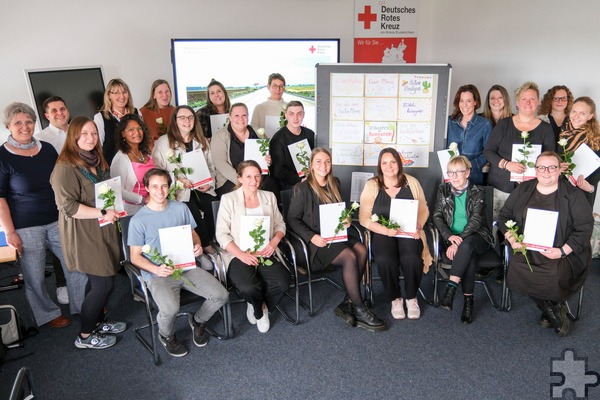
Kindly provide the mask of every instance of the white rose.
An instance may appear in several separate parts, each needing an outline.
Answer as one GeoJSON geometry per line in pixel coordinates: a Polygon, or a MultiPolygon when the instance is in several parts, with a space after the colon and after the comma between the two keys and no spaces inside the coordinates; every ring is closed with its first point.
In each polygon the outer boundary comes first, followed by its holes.
{"type": "Polygon", "coordinates": [[[529,135],[530,134],[526,131],[522,131],[521,134],[521,138],[523,139],[527,139],[529,135]]]}
{"type": "Polygon", "coordinates": [[[259,137],[264,138],[265,136],[265,129],[263,128],[258,128],[256,132],[259,137]]]}
{"type": "Polygon", "coordinates": [[[378,218],[377,214],[373,214],[371,217],[371,221],[373,222],[377,222],[379,220],[379,216],[378,218]]]}
{"type": "Polygon", "coordinates": [[[303,142],[299,142],[296,146],[297,148],[301,150],[304,149],[305,145],[305,143],[303,142]]]}
{"type": "Polygon", "coordinates": [[[512,220],[510,220],[506,222],[505,225],[507,228],[512,229],[516,224],[516,222],[512,220]]]}
{"type": "Polygon", "coordinates": [[[568,142],[566,138],[561,138],[558,142],[558,143],[561,147],[565,147],[566,146],[568,142]]]}
{"type": "Polygon", "coordinates": [[[258,228],[262,227],[263,223],[263,219],[262,218],[259,218],[255,219],[254,225],[258,228]]]}
{"type": "Polygon", "coordinates": [[[163,124],[163,120],[162,117],[160,117],[156,119],[157,124],[163,124]]]}
{"type": "Polygon", "coordinates": [[[98,194],[102,195],[108,193],[110,190],[111,189],[109,185],[105,183],[104,183],[100,185],[97,190],[98,194]]]}
{"type": "Polygon", "coordinates": [[[173,150],[169,150],[167,153],[167,158],[175,157],[174,156],[174,152],[173,150]]]}
{"type": "Polygon", "coordinates": [[[449,150],[454,151],[456,151],[458,148],[458,146],[456,142],[451,142],[449,146],[449,150]]]}
{"type": "Polygon", "coordinates": [[[282,111],[285,112],[286,112],[287,103],[284,103],[282,107],[282,111]]]}
{"type": "Polygon", "coordinates": [[[351,210],[352,208],[353,210],[359,208],[359,204],[357,202],[353,202],[351,206],[351,210]]]}
{"type": "Polygon", "coordinates": [[[182,182],[180,181],[176,181],[175,186],[176,189],[179,190],[184,189],[184,186],[182,182]]]}
{"type": "Polygon", "coordinates": [[[142,253],[147,254],[149,254],[151,251],[151,246],[148,244],[144,244],[142,247],[142,253]]]}

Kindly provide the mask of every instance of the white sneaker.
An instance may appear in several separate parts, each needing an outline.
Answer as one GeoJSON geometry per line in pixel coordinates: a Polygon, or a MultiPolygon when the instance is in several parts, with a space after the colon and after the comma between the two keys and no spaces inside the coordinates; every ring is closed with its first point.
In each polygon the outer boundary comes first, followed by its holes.
{"type": "Polygon", "coordinates": [[[62,287],[57,287],[56,291],[57,299],[59,303],[64,305],[69,304],[69,302],[68,291],[66,286],[60,286],[62,287]]]}
{"type": "Polygon", "coordinates": [[[419,307],[417,298],[412,298],[414,299],[407,299],[406,301],[408,314],[408,318],[411,319],[418,319],[420,316],[420,309],[419,307]]]}
{"type": "Polygon", "coordinates": [[[253,325],[257,324],[257,321],[254,315],[254,309],[252,304],[251,303],[247,303],[247,313],[246,313],[248,321],[253,325]]]}
{"type": "Polygon", "coordinates": [[[270,328],[270,322],[268,314],[268,310],[264,310],[263,313],[263,317],[258,320],[257,321],[257,327],[259,331],[259,332],[264,333],[268,332],[270,328]]]}
{"type": "Polygon", "coordinates": [[[404,319],[405,317],[404,302],[402,298],[398,298],[392,301],[391,311],[393,318],[398,319],[404,319]]]}

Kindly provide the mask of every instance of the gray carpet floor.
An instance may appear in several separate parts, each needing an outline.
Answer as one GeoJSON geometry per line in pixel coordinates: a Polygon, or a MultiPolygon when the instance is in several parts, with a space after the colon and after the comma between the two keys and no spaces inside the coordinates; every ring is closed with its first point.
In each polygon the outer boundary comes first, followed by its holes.
{"type": "MultiPolygon", "coordinates": [[[[343,295],[323,283],[315,287],[316,316],[311,317],[302,309],[302,322],[298,325],[289,324],[277,312],[271,315],[272,326],[268,334],[262,334],[245,320],[245,304],[233,305],[235,338],[222,341],[213,338],[205,348],[193,347],[190,328],[184,319],[177,320],[177,335],[191,350],[185,358],[172,358],[160,348],[161,366],[154,366],[150,355],[136,339],[130,329],[123,333],[114,347],[102,351],[77,349],[73,343],[78,331],[78,320],[65,329],[54,329],[43,326],[37,336],[26,339],[24,347],[10,351],[0,373],[0,398],[6,398],[18,369],[25,365],[30,368],[40,399],[389,399],[546,399],[551,397],[551,382],[559,383],[561,378],[551,376],[552,358],[561,358],[565,349],[574,349],[577,357],[587,357],[587,370],[600,371],[598,300],[600,295],[600,262],[595,261],[586,285],[583,313],[580,321],[574,324],[568,336],[560,339],[552,330],[537,326],[539,312],[529,299],[513,293],[513,309],[508,312],[499,312],[492,308],[480,287],[476,288],[475,319],[472,325],[461,324],[462,296],[456,296],[454,311],[450,312],[421,303],[422,317],[418,320],[395,321],[391,318],[389,304],[382,303],[382,287],[375,284],[375,311],[389,323],[389,329],[381,333],[373,333],[346,325],[331,312],[343,295]]],[[[126,276],[119,274],[109,303],[111,319],[127,321],[129,326],[139,326],[145,322],[144,305],[133,301],[126,276]]],[[[0,304],[14,304],[26,320],[28,310],[22,289],[0,293],[0,304]]],[[[421,287],[431,297],[432,278],[426,276],[421,287]]],[[[600,387],[590,387],[588,398],[600,398],[600,387]]],[[[491,276],[489,284],[498,299],[501,291],[491,276]]],[[[10,268],[0,268],[0,279],[16,272],[10,268]]],[[[53,289],[53,276],[47,279],[49,289],[53,289]]],[[[292,304],[287,300],[283,301],[287,308],[292,304]]]]}

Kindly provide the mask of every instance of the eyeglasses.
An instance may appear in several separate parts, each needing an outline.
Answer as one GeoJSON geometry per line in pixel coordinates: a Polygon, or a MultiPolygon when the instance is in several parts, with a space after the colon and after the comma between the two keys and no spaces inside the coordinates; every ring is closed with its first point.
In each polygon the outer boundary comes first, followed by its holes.
{"type": "Polygon", "coordinates": [[[186,120],[191,122],[194,121],[195,117],[194,115],[189,115],[191,116],[180,116],[176,117],[179,121],[183,122],[186,121],[186,120]]]}
{"type": "Polygon", "coordinates": [[[29,127],[34,125],[34,123],[32,120],[28,120],[23,122],[21,121],[12,122],[11,124],[16,127],[20,127],[19,128],[24,125],[29,127]]]}
{"type": "Polygon", "coordinates": [[[129,93],[126,91],[110,91],[108,92],[112,95],[124,95],[129,93]]]}
{"type": "Polygon", "coordinates": [[[125,132],[129,133],[133,133],[137,131],[138,132],[143,132],[143,128],[141,127],[133,127],[125,130],[125,132]]]}
{"type": "Polygon", "coordinates": [[[271,88],[278,89],[276,90],[283,89],[285,88],[285,85],[283,85],[271,84],[271,88]]]}
{"type": "Polygon", "coordinates": [[[546,171],[551,172],[549,173],[554,173],[559,167],[554,165],[548,166],[547,166],[540,165],[535,167],[538,172],[543,173],[546,171]]]}
{"type": "Polygon", "coordinates": [[[566,102],[568,99],[568,97],[564,96],[562,97],[553,97],[553,101],[556,102],[566,102]]]}
{"type": "Polygon", "coordinates": [[[466,171],[467,170],[459,170],[457,171],[447,171],[447,175],[450,177],[458,176],[459,177],[463,176],[466,171]]]}

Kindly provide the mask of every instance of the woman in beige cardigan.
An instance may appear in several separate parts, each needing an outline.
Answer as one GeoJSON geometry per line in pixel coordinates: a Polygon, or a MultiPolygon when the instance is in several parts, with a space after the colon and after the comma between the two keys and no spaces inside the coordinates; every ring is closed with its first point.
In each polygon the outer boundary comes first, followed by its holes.
{"type": "Polygon", "coordinates": [[[223,256],[229,280],[240,295],[248,302],[247,315],[249,323],[256,324],[260,333],[266,333],[270,327],[268,312],[274,310],[288,288],[290,275],[283,265],[272,257],[279,243],[285,235],[286,229],[282,216],[278,209],[275,195],[271,192],[259,190],[261,179],[261,168],[253,159],[240,162],[237,169],[239,187],[221,198],[216,227],[216,238],[221,247],[225,249],[223,256]],[[268,242],[259,243],[255,238],[256,249],[242,249],[242,216],[255,216],[258,223],[254,231],[258,231],[259,225],[265,221],[260,217],[270,217],[270,225],[261,227],[268,232],[268,242]]]}
{"type": "Polygon", "coordinates": [[[420,311],[417,299],[417,295],[423,272],[427,272],[432,260],[428,249],[423,227],[428,217],[429,213],[423,191],[418,181],[411,176],[404,174],[401,159],[396,150],[392,148],[385,148],[380,152],[377,169],[377,176],[369,180],[364,187],[360,200],[359,219],[361,224],[372,232],[372,251],[377,264],[387,298],[392,304],[392,316],[396,319],[404,319],[406,315],[399,280],[401,266],[404,276],[407,303],[408,319],[416,319],[420,317],[420,311]],[[382,217],[389,221],[390,203],[394,199],[417,199],[418,203],[417,231],[409,238],[399,238],[395,237],[401,230],[389,228],[380,223],[382,217]]]}

